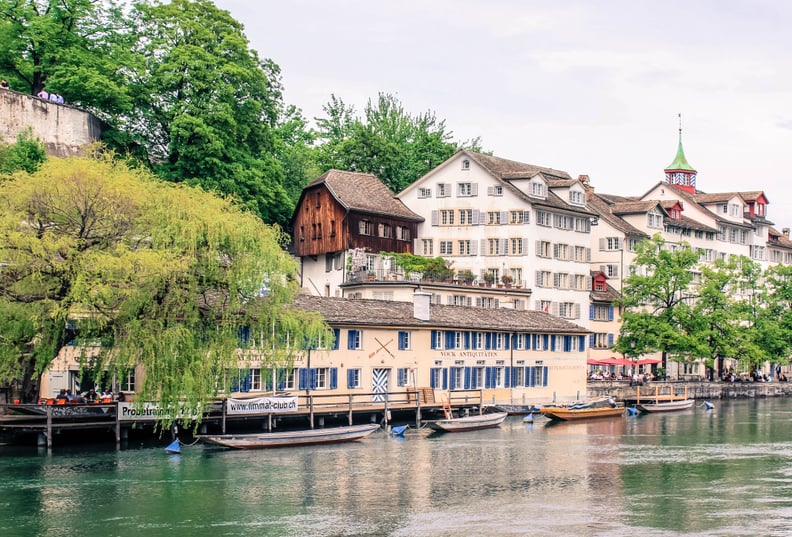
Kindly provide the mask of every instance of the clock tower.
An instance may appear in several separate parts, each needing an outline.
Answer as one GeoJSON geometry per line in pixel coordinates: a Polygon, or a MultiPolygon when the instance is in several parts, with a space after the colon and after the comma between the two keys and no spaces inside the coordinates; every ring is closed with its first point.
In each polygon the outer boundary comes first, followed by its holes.
{"type": "Polygon", "coordinates": [[[665,179],[667,183],[672,184],[692,194],[696,194],[696,170],[691,167],[687,161],[683,150],[682,139],[681,119],[680,118],[679,136],[679,140],[677,152],[674,160],[665,170],[665,179]]]}

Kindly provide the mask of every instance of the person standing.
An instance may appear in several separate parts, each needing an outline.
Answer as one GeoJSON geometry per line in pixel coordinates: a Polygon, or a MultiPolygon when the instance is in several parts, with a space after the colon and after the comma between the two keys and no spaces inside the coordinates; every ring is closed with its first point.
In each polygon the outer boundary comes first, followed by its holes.
{"type": "Polygon", "coordinates": [[[49,93],[43,88],[38,92],[37,97],[38,97],[44,100],[48,100],[49,98],[49,93]]]}

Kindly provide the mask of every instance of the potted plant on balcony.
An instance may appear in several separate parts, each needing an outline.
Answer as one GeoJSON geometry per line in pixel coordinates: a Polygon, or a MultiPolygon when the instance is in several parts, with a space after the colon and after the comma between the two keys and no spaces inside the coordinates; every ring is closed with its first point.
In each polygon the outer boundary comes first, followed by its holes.
{"type": "Polygon", "coordinates": [[[474,273],[468,269],[464,269],[459,271],[458,271],[456,276],[457,280],[465,285],[471,285],[475,277],[474,273]]]}
{"type": "Polygon", "coordinates": [[[507,288],[510,288],[512,284],[513,280],[512,276],[508,274],[504,274],[503,276],[502,274],[501,280],[502,284],[507,288]]]}
{"type": "Polygon", "coordinates": [[[483,278],[485,282],[487,287],[491,287],[495,280],[495,276],[494,273],[490,272],[486,272],[483,274],[483,278]]]}

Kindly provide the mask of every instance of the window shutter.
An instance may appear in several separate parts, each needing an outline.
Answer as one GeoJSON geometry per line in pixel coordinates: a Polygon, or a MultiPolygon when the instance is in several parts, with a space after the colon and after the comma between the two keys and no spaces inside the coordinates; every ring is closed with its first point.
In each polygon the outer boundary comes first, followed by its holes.
{"type": "Polygon", "coordinates": [[[613,306],[608,306],[608,319],[609,321],[613,321],[614,319],[614,310],[613,306]]]}
{"type": "Polygon", "coordinates": [[[544,339],[543,343],[544,343],[543,349],[547,351],[552,350],[550,346],[550,337],[547,333],[542,336],[544,339]]]}
{"type": "Polygon", "coordinates": [[[493,376],[494,378],[494,367],[485,367],[485,383],[484,388],[489,389],[494,387],[493,376]]]}
{"type": "Polygon", "coordinates": [[[357,335],[355,330],[348,330],[348,350],[353,350],[357,347],[356,346],[357,335]]]}
{"type": "Polygon", "coordinates": [[[528,367],[527,369],[529,374],[528,377],[528,383],[529,387],[535,387],[536,383],[536,368],[534,367],[528,367]]]}
{"type": "Polygon", "coordinates": [[[591,262],[591,248],[586,248],[586,260],[587,262],[591,262]]]}
{"type": "Polygon", "coordinates": [[[299,390],[307,390],[309,385],[308,382],[308,370],[302,367],[299,371],[299,390]]]}
{"type": "Polygon", "coordinates": [[[421,239],[417,238],[413,238],[413,253],[417,255],[421,250],[420,245],[421,247],[421,239]]]}
{"type": "Polygon", "coordinates": [[[575,303],[577,304],[574,304],[574,318],[576,319],[580,319],[581,317],[581,307],[579,303],[575,303]]]}
{"type": "Polygon", "coordinates": [[[614,335],[613,333],[609,333],[608,335],[607,333],[607,341],[608,347],[612,347],[614,343],[614,335]]]}
{"type": "Polygon", "coordinates": [[[530,214],[531,214],[530,210],[526,210],[524,211],[523,212],[523,223],[525,224],[529,224],[530,222],[530,214]]]}
{"type": "Polygon", "coordinates": [[[438,388],[438,386],[436,386],[436,372],[440,369],[438,368],[430,368],[430,387],[434,389],[434,388],[438,388]]]}
{"type": "Polygon", "coordinates": [[[316,388],[316,377],[317,377],[315,368],[310,368],[308,371],[308,381],[309,389],[311,389],[315,390],[316,388]]]}
{"type": "MultiPolygon", "coordinates": [[[[452,390],[456,389],[456,374],[454,373],[455,374],[451,374],[449,382],[449,389],[452,390]]],[[[444,375],[444,379],[445,381],[445,377],[444,375]]],[[[453,368],[456,369],[458,368],[453,368]]]]}
{"type": "Polygon", "coordinates": [[[582,351],[581,352],[585,350],[585,336],[579,336],[578,335],[579,339],[578,351],[582,351]]]}
{"type": "Polygon", "coordinates": [[[444,390],[448,389],[448,369],[443,369],[442,373],[443,379],[442,384],[443,382],[442,389],[444,390]]]}
{"type": "Polygon", "coordinates": [[[476,297],[476,307],[482,307],[483,300],[482,297],[476,297]]]}
{"type": "Polygon", "coordinates": [[[595,318],[595,307],[594,305],[590,305],[589,308],[589,318],[590,320],[594,320],[595,318]]]}
{"type": "Polygon", "coordinates": [[[331,350],[338,350],[340,345],[340,329],[338,328],[333,328],[334,342],[331,350]]]}
{"type": "Polygon", "coordinates": [[[465,367],[464,370],[464,384],[463,388],[466,389],[471,389],[471,376],[472,372],[470,367],[465,367]]]}
{"type": "Polygon", "coordinates": [[[407,332],[405,331],[399,331],[398,334],[399,341],[398,346],[399,344],[399,350],[406,350],[407,348],[407,332]]]}
{"type": "Polygon", "coordinates": [[[508,211],[501,211],[501,217],[500,221],[501,225],[508,224],[509,222],[509,215],[508,211]]]}
{"type": "Polygon", "coordinates": [[[354,382],[355,378],[355,370],[353,369],[348,369],[347,372],[347,387],[351,389],[356,387],[354,382]]]}
{"type": "Polygon", "coordinates": [[[558,243],[554,243],[553,246],[553,257],[557,259],[558,257],[559,259],[559,252],[560,246],[558,243]]]}
{"type": "Polygon", "coordinates": [[[471,195],[473,196],[477,196],[478,194],[478,183],[471,183],[471,195]]]}
{"type": "Polygon", "coordinates": [[[491,196],[494,195],[494,187],[492,186],[488,186],[487,189],[487,195],[491,196]]]}
{"type": "Polygon", "coordinates": [[[470,332],[465,332],[464,335],[464,346],[465,350],[469,350],[471,347],[471,336],[470,332]]]}
{"type": "Polygon", "coordinates": [[[564,336],[563,343],[563,352],[571,352],[571,337],[573,336],[564,336]]]}
{"type": "Polygon", "coordinates": [[[547,386],[548,384],[548,379],[549,367],[547,366],[543,366],[543,371],[542,380],[543,378],[542,386],[547,386]]]}
{"type": "Polygon", "coordinates": [[[560,274],[558,273],[554,273],[553,276],[553,287],[555,288],[559,288],[560,286],[560,274]]]}
{"type": "Polygon", "coordinates": [[[438,335],[439,331],[433,330],[431,332],[431,349],[437,349],[438,335]]]}
{"type": "Polygon", "coordinates": [[[338,385],[338,368],[331,368],[330,371],[330,389],[337,389],[338,385]]]}
{"type": "Polygon", "coordinates": [[[596,341],[596,334],[593,334],[593,333],[589,335],[589,347],[591,348],[595,347],[596,341]]]}
{"type": "Polygon", "coordinates": [[[486,331],[485,336],[485,350],[491,350],[492,348],[492,333],[486,331]]]}
{"type": "Polygon", "coordinates": [[[470,240],[470,253],[473,257],[478,255],[478,242],[474,240],[470,240]]]}
{"type": "Polygon", "coordinates": [[[431,213],[431,225],[433,226],[437,226],[438,224],[439,218],[439,214],[438,210],[432,210],[431,213]]]}
{"type": "Polygon", "coordinates": [[[505,334],[504,337],[505,350],[511,349],[510,348],[510,342],[511,338],[509,334],[505,334]]]}
{"type": "Polygon", "coordinates": [[[445,334],[445,348],[449,350],[454,349],[455,347],[455,343],[454,332],[452,331],[446,331],[445,334]]]}
{"type": "Polygon", "coordinates": [[[510,367],[505,367],[504,370],[504,387],[508,388],[512,386],[512,380],[511,376],[512,372],[512,368],[510,367]]]}
{"type": "Polygon", "coordinates": [[[606,239],[604,238],[600,238],[599,241],[599,250],[602,251],[606,250],[606,239]]]}

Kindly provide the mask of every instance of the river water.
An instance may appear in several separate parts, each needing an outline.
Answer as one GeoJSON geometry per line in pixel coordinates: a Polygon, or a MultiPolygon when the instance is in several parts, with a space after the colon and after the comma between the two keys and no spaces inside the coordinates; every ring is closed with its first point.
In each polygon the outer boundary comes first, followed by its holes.
{"type": "Polygon", "coordinates": [[[380,432],[357,443],[254,451],[234,451],[199,445],[184,448],[181,455],[165,455],[167,441],[121,446],[56,446],[51,452],[35,447],[0,447],[0,536],[181,536],[330,537],[353,536],[434,537],[487,536],[786,536],[792,533],[792,401],[783,398],[746,401],[718,401],[710,412],[702,406],[684,412],[550,425],[539,416],[532,425],[512,416],[498,429],[441,435],[425,429],[409,429],[402,439],[380,432]]]}

